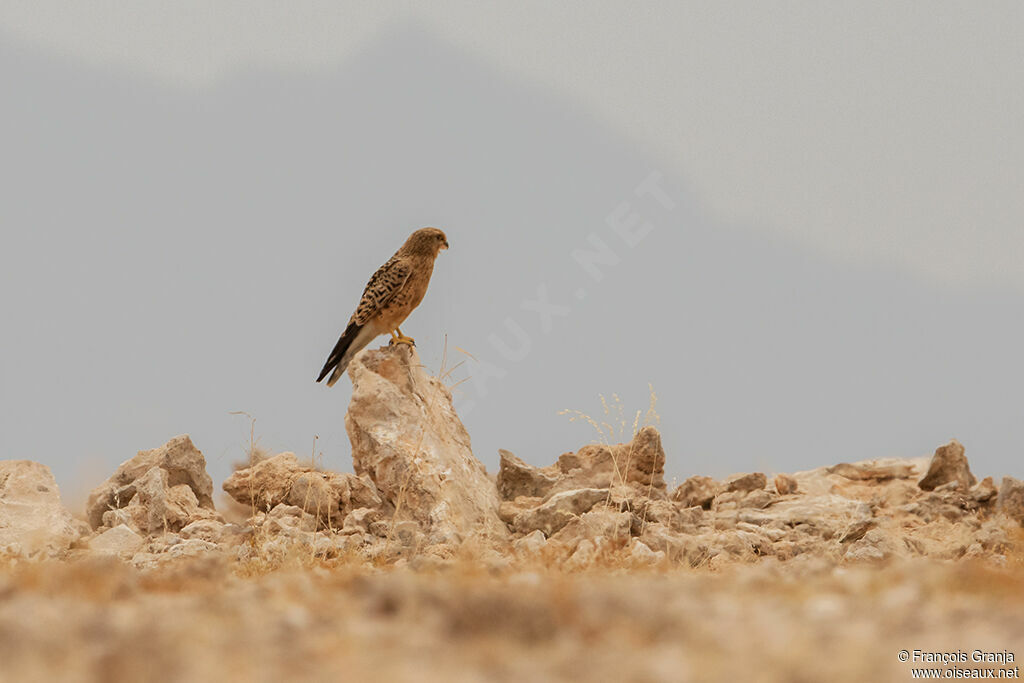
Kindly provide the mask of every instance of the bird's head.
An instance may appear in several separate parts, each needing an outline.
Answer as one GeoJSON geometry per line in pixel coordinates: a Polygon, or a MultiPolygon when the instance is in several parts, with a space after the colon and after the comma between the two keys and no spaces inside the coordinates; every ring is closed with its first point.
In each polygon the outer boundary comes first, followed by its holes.
{"type": "Polygon", "coordinates": [[[445,234],[442,230],[431,227],[426,227],[415,231],[407,240],[405,247],[410,252],[422,254],[428,254],[436,257],[440,250],[449,248],[448,242],[445,234]]]}

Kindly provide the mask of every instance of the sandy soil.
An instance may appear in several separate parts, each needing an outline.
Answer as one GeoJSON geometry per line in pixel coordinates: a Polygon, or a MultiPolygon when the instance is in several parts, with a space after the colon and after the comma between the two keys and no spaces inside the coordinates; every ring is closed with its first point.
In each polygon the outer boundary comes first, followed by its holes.
{"type": "Polygon", "coordinates": [[[212,558],[176,561],[146,572],[114,560],[10,565],[0,571],[0,680],[125,681],[278,680],[523,681],[828,681],[911,680],[911,663],[900,663],[898,651],[1010,651],[1017,663],[983,665],[1013,669],[1024,654],[1024,565],[1013,557],[1005,566],[927,561],[838,567],[814,561],[782,563],[772,560],[715,571],[684,569],[639,571],[604,567],[573,574],[537,568],[485,568],[471,559],[443,569],[375,568],[364,563],[292,561],[280,567],[241,566],[212,558]]]}

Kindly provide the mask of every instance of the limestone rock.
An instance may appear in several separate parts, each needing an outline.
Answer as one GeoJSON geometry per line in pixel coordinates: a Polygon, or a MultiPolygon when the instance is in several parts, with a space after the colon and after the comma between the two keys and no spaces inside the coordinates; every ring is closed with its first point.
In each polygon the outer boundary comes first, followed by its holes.
{"type": "Polygon", "coordinates": [[[283,504],[273,507],[268,513],[258,512],[248,520],[252,531],[251,546],[264,556],[269,557],[281,556],[300,546],[307,549],[312,546],[317,535],[322,535],[324,531],[317,531],[320,527],[316,517],[296,506],[283,504]]]}
{"type": "Polygon", "coordinates": [[[877,461],[863,461],[856,463],[840,463],[828,468],[829,472],[853,480],[864,480],[883,481],[900,478],[910,478],[915,476],[916,470],[913,463],[877,461]]]}
{"type": "Polygon", "coordinates": [[[596,542],[589,539],[582,539],[563,566],[570,570],[581,570],[591,565],[594,561],[598,552],[598,547],[596,542]]]}
{"type": "Polygon", "coordinates": [[[516,554],[522,557],[528,557],[535,558],[540,556],[547,544],[547,540],[544,535],[540,530],[536,530],[513,542],[513,549],[516,554]]]}
{"type": "Polygon", "coordinates": [[[249,467],[238,469],[225,480],[222,487],[234,500],[254,511],[266,512],[279,505],[296,506],[315,516],[321,528],[340,528],[345,517],[351,510],[361,507],[381,507],[382,501],[373,483],[366,477],[359,477],[353,474],[317,470],[311,466],[300,464],[294,453],[286,452],[262,460],[249,467]]]}
{"type": "Polygon", "coordinates": [[[211,519],[201,519],[193,522],[182,528],[179,534],[184,540],[196,539],[217,544],[235,545],[243,541],[246,535],[245,531],[240,527],[233,524],[227,524],[211,519]]]}
{"type": "Polygon", "coordinates": [[[996,502],[998,495],[998,490],[995,486],[992,477],[986,477],[970,489],[969,494],[971,500],[984,507],[988,507],[996,502]]]}
{"type": "Polygon", "coordinates": [[[763,473],[758,472],[740,475],[738,475],[726,481],[726,492],[747,492],[764,489],[767,484],[767,478],[763,473]]]}
{"type": "MultiPolygon", "coordinates": [[[[87,502],[87,518],[94,530],[104,525],[104,516],[108,511],[126,508],[136,499],[137,483],[142,479],[148,487],[150,499],[155,496],[172,507],[159,513],[166,512],[172,516],[187,511],[201,510],[200,516],[215,516],[212,494],[213,488],[212,481],[206,471],[206,460],[187,435],[173,438],[161,447],[147,451],[141,451],[134,457],[122,463],[109,479],[91,492],[87,502]],[[170,493],[157,495],[155,487],[175,490],[170,493]],[[164,474],[152,474],[150,479],[143,479],[155,468],[164,474]]],[[[137,522],[148,529],[154,518],[147,509],[141,510],[143,500],[137,500],[133,513],[119,516],[118,523],[137,522]]]]}
{"type": "Polygon", "coordinates": [[[641,510],[637,510],[637,514],[643,521],[661,523],[677,532],[692,533],[703,518],[703,508],[697,506],[682,508],[679,504],[668,501],[655,500],[647,502],[641,510]]]}
{"type": "Polygon", "coordinates": [[[709,477],[697,475],[689,478],[672,492],[672,500],[678,502],[684,507],[691,507],[698,506],[708,510],[715,497],[724,491],[724,486],[709,477]]]}
{"type": "Polygon", "coordinates": [[[519,496],[539,497],[544,498],[551,492],[558,479],[558,472],[556,467],[538,468],[527,464],[507,450],[499,449],[500,467],[497,477],[497,488],[503,500],[513,500],[519,496]]]}
{"type": "MultiPolygon", "coordinates": [[[[170,479],[167,470],[155,465],[125,488],[131,491],[131,497],[124,507],[105,511],[102,516],[102,527],[109,528],[124,525],[141,534],[148,535],[177,531],[195,520],[219,519],[219,515],[213,509],[201,507],[193,489],[187,484],[170,485],[170,479]]],[[[119,494],[115,499],[122,500],[119,494]]]]}
{"type": "Polygon", "coordinates": [[[549,537],[564,526],[571,520],[586,512],[608,497],[608,489],[579,489],[555,494],[545,502],[535,508],[524,511],[515,517],[513,524],[516,531],[526,534],[534,530],[539,530],[549,537]]]}
{"type": "Polygon", "coordinates": [[[665,559],[665,553],[662,551],[655,552],[638,538],[633,538],[628,548],[630,558],[635,565],[643,566],[657,564],[665,559]]]}
{"type": "Polygon", "coordinates": [[[543,498],[535,497],[519,496],[512,500],[504,500],[500,503],[498,513],[500,519],[508,525],[512,525],[516,517],[521,513],[539,506],[543,502],[543,498]]]}
{"type": "Polygon", "coordinates": [[[118,556],[126,559],[131,557],[140,549],[144,542],[143,537],[124,524],[120,524],[92,538],[88,543],[88,549],[101,554],[118,556]]]}
{"type": "Polygon", "coordinates": [[[408,548],[415,548],[425,545],[425,538],[421,528],[417,522],[410,520],[404,520],[393,523],[391,534],[393,538],[401,547],[408,548]]]}
{"type": "Polygon", "coordinates": [[[136,493],[128,508],[141,508],[141,514],[134,517],[142,520],[140,531],[150,534],[166,531],[178,531],[194,520],[216,518],[214,510],[201,507],[193,490],[188,484],[171,485],[167,470],[160,467],[153,467],[144,475],[134,482],[136,493]]]}
{"type": "Polygon", "coordinates": [[[839,543],[850,543],[859,540],[864,537],[867,532],[875,526],[876,522],[872,519],[861,519],[852,523],[846,530],[839,539],[839,543]]]}
{"type": "Polygon", "coordinates": [[[755,489],[750,491],[728,491],[716,497],[712,504],[712,509],[717,511],[746,508],[765,508],[775,500],[774,496],[765,489],[755,489]]]}
{"type": "MultiPolygon", "coordinates": [[[[528,534],[537,530],[549,536],[563,530],[558,536],[558,545],[567,546],[570,553],[582,538],[601,538],[603,543],[624,543],[623,536],[639,530],[648,516],[654,520],[664,520],[672,529],[693,531],[694,511],[683,511],[700,502],[682,506],[668,498],[663,475],[665,456],[658,430],[648,425],[638,431],[630,442],[613,445],[593,444],[562,455],[554,465],[542,468],[527,465],[507,451],[501,451],[501,467],[497,483],[502,499],[497,514],[517,534],[528,534]],[[587,512],[599,503],[606,503],[606,509],[587,512]],[[599,518],[607,518],[612,527],[597,524],[599,518]]],[[[692,496],[699,501],[708,503],[722,488],[711,479],[695,478],[689,484],[706,480],[705,490],[692,496]]],[[[685,485],[676,491],[676,499],[689,502],[685,485]]]]}
{"type": "Polygon", "coordinates": [[[249,506],[253,511],[266,512],[275,506],[286,503],[289,498],[293,480],[305,471],[312,468],[303,469],[294,453],[286,452],[262,460],[249,467],[239,469],[232,473],[222,484],[223,490],[239,503],[249,506]]]}
{"type": "Polygon", "coordinates": [[[976,479],[970,471],[964,447],[955,439],[947,444],[936,449],[926,474],[919,482],[919,486],[922,490],[931,491],[942,485],[955,481],[957,488],[964,490],[971,488],[976,483],[976,479]]]}
{"type": "Polygon", "coordinates": [[[1022,525],[1024,527],[1024,482],[1011,477],[1007,476],[1003,478],[998,495],[998,502],[999,510],[1022,525]]]}
{"type": "Polygon", "coordinates": [[[819,496],[804,496],[780,500],[764,511],[747,513],[745,518],[752,521],[758,520],[761,525],[770,526],[774,524],[792,528],[801,527],[808,533],[819,538],[830,539],[846,532],[862,522],[869,522],[873,516],[871,506],[861,501],[853,500],[834,494],[819,496]]]}
{"type": "Polygon", "coordinates": [[[0,461],[0,554],[37,558],[55,557],[68,549],[81,535],[81,530],[61,502],[59,490],[49,468],[41,464],[25,460],[0,461]]]}
{"type": "Polygon", "coordinates": [[[696,566],[707,560],[710,555],[710,549],[689,536],[675,533],[671,529],[660,523],[646,524],[643,532],[638,538],[643,544],[656,553],[661,553],[669,562],[688,564],[692,566],[696,566]]]}
{"type": "Polygon", "coordinates": [[[290,505],[298,506],[306,511],[316,515],[326,515],[329,522],[332,512],[336,517],[341,507],[341,492],[334,482],[341,477],[333,473],[309,471],[297,475],[292,481],[285,502],[290,505]]]}
{"type": "Polygon", "coordinates": [[[497,490],[481,463],[473,456],[469,436],[454,410],[450,393],[440,381],[425,371],[414,349],[404,345],[362,352],[354,358],[348,370],[354,388],[345,421],[351,444],[355,472],[370,477],[386,503],[423,526],[432,543],[449,539],[465,539],[473,535],[502,539],[508,536],[508,529],[498,516],[499,498],[497,490]]]}
{"type": "Polygon", "coordinates": [[[774,484],[776,492],[781,495],[788,495],[795,494],[798,490],[798,483],[795,478],[787,474],[777,474],[774,479],[774,484]]]}
{"type": "Polygon", "coordinates": [[[353,510],[344,518],[342,525],[341,533],[346,534],[361,534],[370,533],[370,526],[375,522],[380,521],[380,513],[378,509],[361,507],[353,510]]]}
{"type": "Polygon", "coordinates": [[[665,456],[659,432],[652,426],[644,426],[633,438],[631,442],[609,446],[594,444],[585,446],[575,453],[566,453],[559,457],[557,464],[560,475],[553,491],[564,491],[585,488],[610,488],[618,486],[628,486],[638,495],[654,498],[666,498],[664,475],[665,456]]]}
{"type": "Polygon", "coordinates": [[[627,512],[620,512],[603,507],[593,509],[577,517],[571,518],[568,523],[552,536],[552,540],[557,540],[568,548],[575,549],[582,540],[602,538],[617,544],[625,545],[629,541],[633,524],[633,515],[627,512]]]}
{"type": "Polygon", "coordinates": [[[219,546],[214,543],[196,538],[184,539],[168,548],[166,552],[169,558],[193,558],[200,557],[209,553],[216,552],[220,550],[219,546]]]}

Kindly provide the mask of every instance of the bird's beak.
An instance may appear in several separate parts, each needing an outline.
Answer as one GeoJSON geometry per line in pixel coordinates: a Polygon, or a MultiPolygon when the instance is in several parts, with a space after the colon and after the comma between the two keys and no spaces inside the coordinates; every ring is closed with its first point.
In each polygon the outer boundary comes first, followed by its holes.
{"type": "Polygon", "coordinates": [[[443,243],[441,248],[444,250],[446,250],[450,247],[446,239],[443,243]]]}

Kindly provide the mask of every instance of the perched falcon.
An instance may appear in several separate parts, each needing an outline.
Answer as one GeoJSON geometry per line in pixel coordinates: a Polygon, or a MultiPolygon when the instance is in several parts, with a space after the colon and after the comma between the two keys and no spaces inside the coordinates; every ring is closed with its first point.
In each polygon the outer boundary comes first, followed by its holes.
{"type": "Polygon", "coordinates": [[[359,304],[317,378],[318,383],[331,372],[327,384],[332,387],[344,372],[352,358],[375,338],[386,333],[392,334],[392,343],[414,344],[414,339],[403,336],[398,327],[420,303],[425,295],[433,269],[435,259],[441,250],[449,248],[445,233],[437,228],[427,227],[413,232],[400,249],[382,266],[373,275],[366,286],[359,304]]]}

